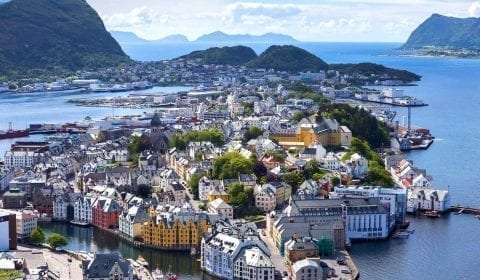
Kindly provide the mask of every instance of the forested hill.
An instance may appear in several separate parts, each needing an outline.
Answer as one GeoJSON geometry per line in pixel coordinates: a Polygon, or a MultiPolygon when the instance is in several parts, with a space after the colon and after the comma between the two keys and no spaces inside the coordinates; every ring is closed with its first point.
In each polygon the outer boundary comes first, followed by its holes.
{"type": "Polygon", "coordinates": [[[106,30],[102,21],[94,9],[90,7],[85,0],[13,0],[0,5],[0,73],[12,73],[28,71],[35,69],[50,71],[61,69],[76,70],[87,67],[101,67],[117,65],[130,60],[128,56],[124,53],[119,45],[106,30]]]}

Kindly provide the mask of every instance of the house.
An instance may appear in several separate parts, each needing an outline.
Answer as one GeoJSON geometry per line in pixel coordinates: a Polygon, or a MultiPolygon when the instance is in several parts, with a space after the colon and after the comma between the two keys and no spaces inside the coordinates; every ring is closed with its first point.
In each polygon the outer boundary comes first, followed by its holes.
{"type": "Polygon", "coordinates": [[[332,170],[339,170],[341,166],[341,161],[338,157],[338,156],[331,152],[330,152],[326,154],[326,155],[322,160],[322,166],[327,169],[332,170]]]}
{"type": "Polygon", "coordinates": [[[55,220],[62,221],[66,221],[67,219],[67,208],[69,204],[67,200],[67,199],[66,195],[60,195],[55,198],[55,199],[53,203],[53,219],[55,220]]]}
{"type": "Polygon", "coordinates": [[[123,259],[116,253],[95,253],[94,257],[90,260],[86,260],[82,261],[83,280],[98,280],[102,279],[117,280],[133,280],[133,268],[129,261],[123,259]]]}
{"type": "Polygon", "coordinates": [[[207,198],[208,201],[211,202],[219,198],[226,202],[229,202],[230,200],[230,194],[227,193],[224,189],[225,188],[215,188],[208,193],[207,198]]]}
{"type": "Polygon", "coordinates": [[[108,198],[103,197],[99,197],[95,202],[92,208],[92,224],[98,227],[107,229],[114,228],[118,228],[118,221],[119,221],[118,217],[122,210],[120,206],[115,200],[108,198]]]}
{"type": "Polygon", "coordinates": [[[276,207],[280,207],[284,205],[290,198],[292,194],[291,192],[292,190],[291,186],[282,181],[274,181],[276,182],[271,182],[264,185],[266,189],[267,188],[268,188],[272,191],[271,192],[275,194],[276,202],[276,207]]]}
{"type": "Polygon", "coordinates": [[[308,258],[312,258],[319,257],[319,250],[317,246],[314,241],[310,237],[306,237],[302,238],[295,234],[290,240],[285,243],[284,248],[285,252],[284,255],[285,259],[285,263],[290,266],[300,260],[308,258]]]}
{"type": "Polygon", "coordinates": [[[301,159],[306,160],[314,160],[318,162],[319,162],[323,159],[326,154],[326,149],[320,144],[316,143],[312,143],[308,148],[302,148],[297,156],[301,159]]]}
{"type": "Polygon", "coordinates": [[[238,177],[238,181],[242,184],[243,184],[245,188],[254,188],[256,184],[257,180],[257,176],[256,178],[255,174],[239,174],[238,177]]]}
{"type": "Polygon", "coordinates": [[[208,195],[212,190],[217,189],[222,189],[222,184],[220,180],[212,180],[208,178],[204,175],[199,181],[199,199],[204,201],[208,199],[208,195]]]}
{"type": "Polygon", "coordinates": [[[5,192],[2,196],[3,204],[3,208],[10,209],[21,209],[25,207],[27,202],[27,200],[26,196],[27,196],[26,192],[20,190],[16,188],[11,188],[9,191],[5,192]]]}
{"type": "Polygon", "coordinates": [[[147,221],[149,218],[148,212],[146,207],[141,205],[136,205],[129,208],[123,211],[119,216],[119,232],[125,236],[131,239],[142,238],[142,229],[143,223],[147,221]]]}
{"type": "Polygon", "coordinates": [[[209,213],[218,214],[225,218],[232,219],[233,219],[233,207],[226,202],[222,199],[221,198],[217,198],[207,204],[207,209],[209,213]]]}
{"type": "Polygon", "coordinates": [[[277,201],[275,189],[271,188],[269,184],[264,184],[266,185],[256,185],[255,190],[254,188],[255,202],[255,206],[263,212],[268,213],[274,210],[276,210],[275,209],[277,205],[277,201]]]}
{"type": "Polygon", "coordinates": [[[448,190],[437,190],[432,188],[424,187],[417,187],[408,190],[407,212],[412,213],[419,211],[428,211],[426,210],[443,212],[448,210],[450,206],[450,198],[448,190]]]}
{"type": "Polygon", "coordinates": [[[359,153],[355,153],[350,156],[352,157],[346,161],[345,165],[347,172],[351,178],[360,179],[364,178],[366,175],[368,171],[368,160],[364,157],[358,154],[359,153]]]}
{"type": "Polygon", "coordinates": [[[186,190],[184,186],[177,181],[172,181],[174,182],[169,183],[166,189],[166,191],[170,191],[174,194],[176,202],[177,201],[181,201],[184,199],[185,199],[186,194],[186,190]]]}
{"type": "Polygon", "coordinates": [[[87,196],[82,196],[78,197],[74,204],[74,221],[86,223],[92,223],[92,207],[95,200],[95,198],[87,196]]]}
{"type": "Polygon", "coordinates": [[[292,265],[292,276],[293,280],[323,280],[327,279],[325,273],[324,275],[323,269],[320,265],[320,259],[319,258],[315,259],[306,259],[300,260],[296,262],[292,265]]]}

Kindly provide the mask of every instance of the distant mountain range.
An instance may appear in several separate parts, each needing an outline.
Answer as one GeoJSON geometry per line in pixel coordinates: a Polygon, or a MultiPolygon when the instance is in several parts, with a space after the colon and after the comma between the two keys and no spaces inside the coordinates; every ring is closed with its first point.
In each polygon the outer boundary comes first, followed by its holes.
{"type": "Polygon", "coordinates": [[[256,43],[273,44],[289,44],[298,43],[299,41],[290,36],[281,34],[272,33],[268,33],[261,35],[239,34],[228,34],[218,31],[208,34],[200,36],[199,38],[193,41],[189,41],[186,36],[180,34],[172,35],[156,40],[146,40],[137,36],[137,35],[131,32],[111,31],[112,36],[121,44],[144,44],[148,43],[155,44],[178,44],[191,43],[214,44],[218,43],[224,45],[256,43]]]}
{"type": "Polygon", "coordinates": [[[449,17],[437,14],[434,14],[426,20],[412,32],[406,43],[401,47],[405,49],[417,49],[429,46],[457,48],[480,49],[480,18],[461,18],[449,17]]]}
{"type": "Polygon", "coordinates": [[[120,46],[105,29],[102,21],[96,12],[83,0],[13,0],[0,5],[0,73],[7,74],[18,73],[22,75],[38,70],[54,72],[65,70],[76,70],[88,67],[100,67],[111,66],[130,61],[129,57],[123,52],[120,46]]]}

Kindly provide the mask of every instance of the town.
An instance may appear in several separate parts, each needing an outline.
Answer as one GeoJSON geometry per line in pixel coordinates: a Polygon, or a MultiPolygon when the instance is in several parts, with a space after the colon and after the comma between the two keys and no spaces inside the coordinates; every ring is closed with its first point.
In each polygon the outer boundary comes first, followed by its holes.
{"type": "MultiPolygon", "coordinates": [[[[409,236],[407,213],[421,213],[435,218],[451,208],[448,190],[435,190],[430,176],[405,158],[401,151],[411,149],[416,132],[409,126],[400,132],[398,123],[364,104],[337,103],[336,97],[346,97],[349,86],[369,84],[397,85],[403,83],[388,75],[364,76],[359,73],[348,75],[333,70],[293,73],[219,65],[202,65],[200,60],[179,60],[136,64],[130,67],[105,69],[99,72],[82,72],[68,83],[78,88],[107,92],[133,82],[150,88],[150,83],[157,85],[182,85],[196,88],[176,94],[138,92],[126,98],[69,100],[82,106],[154,108],[154,112],[128,116],[110,116],[100,120],[86,118],[73,123],[44,125],[37,132],[47,131],[43,141],[16,141],[4,155],[0,175],[0,188],[2,195],[0,251],[22,249],[0,257],[5,266],[14,271],[21,269],[30,278],[76,279],[109,278],[113,273],[124,279],[175,279],[175,275],[164,268],[150,267],[145,259],[124,259],[116,253],[67,252],[60,250],[68,240],[55,232],[46,237],[42,230],[43,223],[70,223],[80,227],[92,226],[118,236],[137,247],[171,251],[186,251],[199,260],[201,268],[206,274],[221,279],[357,279],[360,274],[347,250],[355,241],[405,238],[409,236]],[[63,264],[50,255],[66,253],[73,265],[63,264]],[[63,266],[66,272],[56,272],[52,266],[63,266]]],[[[401,98],[398,91],[390,89],[390,98],[401,98]]]]}

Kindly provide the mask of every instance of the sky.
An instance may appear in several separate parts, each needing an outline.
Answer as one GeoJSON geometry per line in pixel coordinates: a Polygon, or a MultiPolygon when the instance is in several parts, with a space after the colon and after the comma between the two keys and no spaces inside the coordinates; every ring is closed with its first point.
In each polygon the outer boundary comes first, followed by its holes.
{"type": "Polygon", "coordinates": [[[480,1],[464,0],[303,0],[264,0],[242,1],[220,0],[86,0],[99,13],[109,31],[130,31],[145,39],[157,39],[173,34],[182,34],[193,40],[204,34],[220,30],[229,34],[263,34],[269,32],[288,34],[301,41],[358,42],[404,42],[416,27],[433,13],[457,17],[480,17],[480,1]]]}

